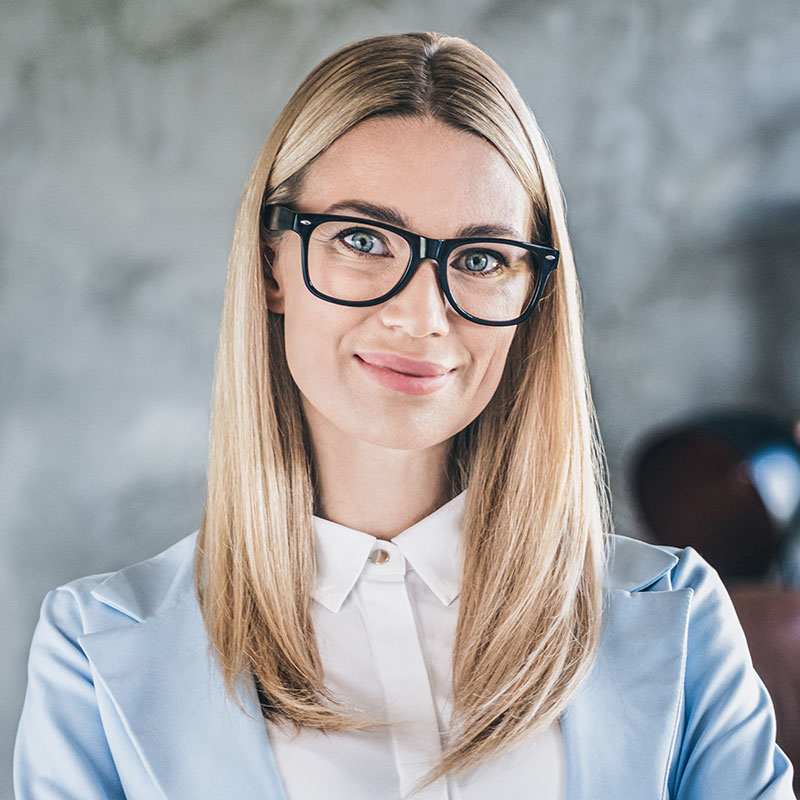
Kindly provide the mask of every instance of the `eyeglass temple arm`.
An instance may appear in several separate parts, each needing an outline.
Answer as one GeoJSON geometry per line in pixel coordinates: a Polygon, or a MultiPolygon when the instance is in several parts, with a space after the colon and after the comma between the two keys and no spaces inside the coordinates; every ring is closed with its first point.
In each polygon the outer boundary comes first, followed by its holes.
{"type": "Polygon", "coordinates": [[[295,230],[296,213],[283,206],[277,205],[269,205],[262,208],[262,217],[265,227],[269,230],[295,230]]]}

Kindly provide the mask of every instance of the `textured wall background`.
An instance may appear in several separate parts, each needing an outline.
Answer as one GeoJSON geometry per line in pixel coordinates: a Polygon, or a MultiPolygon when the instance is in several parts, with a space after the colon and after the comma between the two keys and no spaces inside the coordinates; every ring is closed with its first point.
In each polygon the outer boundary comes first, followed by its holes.
{"type": "MultiPolygon", "coordinates": [[[[112,570],[150,555],[198,527],[202,509],[210,387],[226,260],[238,197],[251,162],[283,104],[305,73],[334,47],[372,33],[432,29],[467,36],[488,51],[509,71],[534,109],[555,153],[565,191],[584,293],[587,351],[603,434],[608,448],[619,532],[640,533],[628,501],[625,469],[634,446],[647,429],[695,409],[745,404],[785,415],[800,413],[800,282],[797,277],[800,231],[800,21],[796,0],[544,0],[464,0],[313,2],[309,0],[194,0],[182,3],[159,0],[2,0],[0,39],[0,332],[2,336],[2,414],[0,421],[0,594],[6,643],[0,663],[0,775],[6,775],[24,690],[27,647],[44,592],[78,575],[112,570]]],[[[11,798],[10,778],[3,778],[0,797],[11,798]]]]}

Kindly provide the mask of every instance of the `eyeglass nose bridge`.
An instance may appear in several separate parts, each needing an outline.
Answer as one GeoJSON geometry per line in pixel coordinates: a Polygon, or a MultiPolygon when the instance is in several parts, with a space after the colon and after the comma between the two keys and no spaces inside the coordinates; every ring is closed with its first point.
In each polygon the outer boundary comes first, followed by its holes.
{"type": "Polygon", "coordinates": [[[420,236],[417,245],[417,252],[413,255],[417,256],[416,261],[427,259],[431,259],[439,262],[439,258],[443,248],[444,240],[440,239],[433,239],[420,236]]]}
{"type": "Polygon", "coordinates": [[[422,261],[430,259],[436,262],[437,266],[436,276],[440,291],[447,301],[451,303],[451,298],[447,287],[445,274],[446,264],[441,260],[446,251],[445,244],[446,240],[430,238],[416,234],[410,242],[411,248],[410,260],[403,278],[396,287],[395,293],[402,291],[409,283],[416,273],[422,261]]]}
{"type": "Polygon", "coordinates": [[[419,235],[415,235],[411,242],[411,256],[406,275],[402,283],[403,288],[409,282],[416,272],[421,262],[429,259],[435,261],[438,267],[437,272],[441,289],[445,291],[446,280],[444,275],[446,266],[442,259],[446,254],[446,240],[430,238],[419,235]]]}

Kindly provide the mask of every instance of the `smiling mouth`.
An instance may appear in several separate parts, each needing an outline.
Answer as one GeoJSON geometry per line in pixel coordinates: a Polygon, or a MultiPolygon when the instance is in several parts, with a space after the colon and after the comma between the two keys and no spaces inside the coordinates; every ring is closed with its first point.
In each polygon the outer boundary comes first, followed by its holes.
{"type": "Polygon", "coordinates": [[[418,378],[431,378],[444,376],[456,370],[434,362],[412,359],[389,353],[374,353],[354,354],[361,362],[377,368],[391,371],[397,374],[418,378]]]}
{"type": "Polygon", "coordinates": [[[400,371],[392,367],[375,364],[354,353],[355,361],[365,373],[374,381],[388,389],[409,395],[427,395],[437,391],[448,384],[456,369],[449,370],[431,362],[416,362],[421,364],[421,368],[435,374],[416,375],[400,371]]]}

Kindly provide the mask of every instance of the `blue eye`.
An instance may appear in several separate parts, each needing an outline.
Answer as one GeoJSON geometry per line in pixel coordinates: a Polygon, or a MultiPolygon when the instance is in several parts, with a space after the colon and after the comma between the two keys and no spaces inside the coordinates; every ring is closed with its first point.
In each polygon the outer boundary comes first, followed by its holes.
{"type": "Polygon", "coordinates": [[[484,250],[474,250],[464,253],[460,260],[462,261],[465,271],[475,274],[487,274],[502,268],[505,264],[504,259],[498,258],[497,254],[484,250]]]}
{"type": "Polygon", "coordinates": [[[387,252],[382,240],[375,234],[366,230],[357,229],[357,230],[346,231],[340,234],[340,238],[347,246],[360,253],[372,255],[385,255],[387,252]]]}

